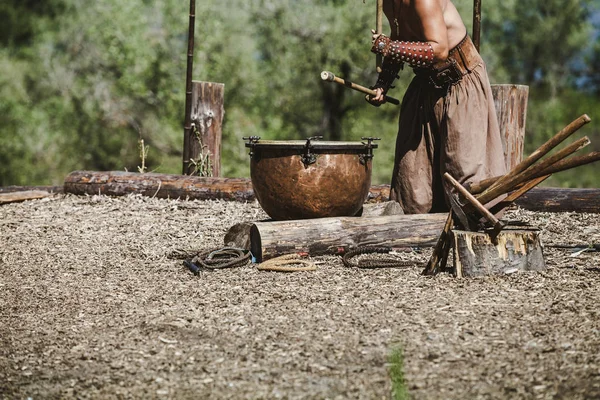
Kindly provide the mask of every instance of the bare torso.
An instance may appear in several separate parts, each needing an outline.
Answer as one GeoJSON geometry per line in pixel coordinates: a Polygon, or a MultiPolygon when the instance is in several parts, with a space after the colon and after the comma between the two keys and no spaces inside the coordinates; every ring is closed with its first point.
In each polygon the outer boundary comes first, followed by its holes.
{"type": "Polygon", "coordinates": [[[415,41],[426,41],[431,43],[437,59],[445,59],[449,50],[456,46],[466,35],[466,28],[459,13],[453,3],[449,0],[384,0],[384,13],[390,22],[392,40],[415,41]]]}

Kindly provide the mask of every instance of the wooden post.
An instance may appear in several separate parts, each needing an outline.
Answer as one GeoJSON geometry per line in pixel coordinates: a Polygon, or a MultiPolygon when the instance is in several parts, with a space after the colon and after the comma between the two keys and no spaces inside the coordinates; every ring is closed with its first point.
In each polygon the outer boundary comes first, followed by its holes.
{"type": "Polygon", "coordinates": [[[192,83],[193,65],[194,43],[195,21],[195,12],[196,0],[190,0],[189,24],[188,29],[188,40],[187,59],[186,82],[185,108],[184,127],[183,163],[182,173],[186,174],[188,169],[189,153],[189,139],[192,134],[191,107],[192,95],[192,83]]]}
{"type": "Polygon", "coordinates": [[[506,170],[510,171],[522,161],[528,99],[528,86],[523,85],[503,84],[492,85],[492,90],[503,146],[506,170]]]}
{"type": "Polygon", "coordinates": [[[221,173],[221,164],[220,160],[222,131],[222,123],[224,115],[224,84],[219,83],[193,81],[192,88],[191,120],[193,128],[186,132],[186,137],[184,141],[184,174],[219,177],[221,173]]]}

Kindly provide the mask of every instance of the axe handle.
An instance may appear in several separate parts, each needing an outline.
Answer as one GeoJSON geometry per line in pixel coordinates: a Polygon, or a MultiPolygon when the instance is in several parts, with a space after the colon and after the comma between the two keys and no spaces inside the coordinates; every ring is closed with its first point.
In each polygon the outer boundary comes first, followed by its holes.
{"type": "MultiPolygon", "coordinates": [[[[323,71],[321,74],[321,79],[325,81],[334,82],[349,88],[372,96],[376,96],[376,92],[373,90],[344,79],[340,78],[336,76],[332,73],[328,71],[323,71]]],[[[389,96],[385,96],[385,101],[397,105],[401,104],[399,100],[389,96]]]]}
{"type": "Polygon", "coordinates": [[[479,201],[465,188],[448,173],[444,173],[444,179],[462,195],[471,205],[473,207],[493,226],[497,229],[502,226],[501,225],[500,221],[479,201]]]}

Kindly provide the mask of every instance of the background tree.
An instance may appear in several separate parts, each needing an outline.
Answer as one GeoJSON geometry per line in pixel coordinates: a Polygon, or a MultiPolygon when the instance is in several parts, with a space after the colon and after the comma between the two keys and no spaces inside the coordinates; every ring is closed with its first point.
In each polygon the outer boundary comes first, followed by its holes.
{"type": "MultiPolygon", "coordinates": [[[[187,3],[175,0],[99,0],[84,4],[75,0],[7,0],[0,4],[0,127],[0,185],[60,184],[68,172],[78,169],[108,170],[135,169],[141,164],[138,147],[140,138],[151,148],[145,164],[153,171],[178,174],[181,170],[188,15],[187,3]]],[[[242,137],[255,134],[266,139],[300,139],[320,134],[331,140],[359,140],[363,136],[382,137],[381,146],[375,153],[373,182],[388,184],[391,172],[399,108],[390,104],[374,109],[359,93],[319,80],[323,69],[369,87],[375,82],[374,54],[370,53],[370,30],[375,24],[375,4],[349,0],[256,0],[248,2],[229,0],[197,2],[194,80],[225,82],[225,118],[223,128],[223,171],[226,176],[248,176],[249,161],[242,137]]],[[[600,138],[597,120],[600,107],[598,84],[599,49],[597,38],[599,0],[510,0],[484,4],[482,48],[492,82],[530,85],[526,148],[530,151],[581,113],[589,113],[594,122],[584,130],[595,145],[600,138]]],[[[560,174],[552,185],[598,186],[595,169],[578,169],[576,175],[560,174]]],[[[470,30],[472,15],[472,0],[456,0],[456,4],[470,30]]],[[[401,98],[413,72],[405,70],[390,95],[401,98]]]]}

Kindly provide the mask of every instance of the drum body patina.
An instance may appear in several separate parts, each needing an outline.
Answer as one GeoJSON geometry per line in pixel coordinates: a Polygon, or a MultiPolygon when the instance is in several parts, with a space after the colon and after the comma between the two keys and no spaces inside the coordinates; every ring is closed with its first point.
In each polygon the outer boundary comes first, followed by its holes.
{"type": "Polygon", "coordinates": [[[253,138],[245,145],[250,148],[251,163],[250,168],[254,193],[264,211],[274,220],[284,220],[344,216],[353,216],[358,213],[366,200],[370,189],[371,183],[373,149],[377,147],[370,138],[365,142],[350,142],[318,141],[311,138],[305,141],[263,141],[257,138],[253,138]]]}

